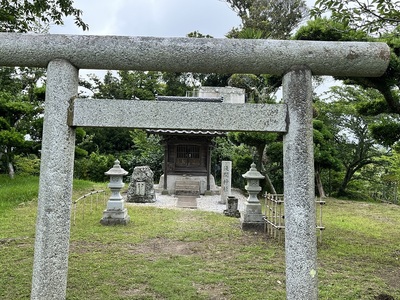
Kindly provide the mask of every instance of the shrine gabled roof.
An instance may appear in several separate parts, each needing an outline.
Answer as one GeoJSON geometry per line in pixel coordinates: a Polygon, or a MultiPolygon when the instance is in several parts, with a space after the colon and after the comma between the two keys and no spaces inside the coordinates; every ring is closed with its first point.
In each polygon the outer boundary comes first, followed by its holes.
{"type": "Polygon", "coordinates": [[[152,129],[150,130],[146,130],[147,132],[152,134],[169,135],[186,135],[205,136],[225,136],[227,132],[219,131],[211,131],[191,130],[174,130],[156,129],[152,129]]]}
{"type": "Polygon", "coordinates": [[[223,102],[223,97],[195,97],[177,96],[157,96],[156,99],[158,101],[169,101],[188,102],[214,102],[219,103],[223,102]]]}

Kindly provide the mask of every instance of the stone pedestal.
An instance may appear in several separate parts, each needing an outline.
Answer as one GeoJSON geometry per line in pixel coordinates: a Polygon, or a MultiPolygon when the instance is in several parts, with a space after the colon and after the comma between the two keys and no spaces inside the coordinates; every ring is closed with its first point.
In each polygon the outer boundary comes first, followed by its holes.
{"type": "Polygon", "coordinates": [[[228,209],[224,210],[224,215],[232,217],[236,217],[238,218],[240,217],[240,213],[238,209],[238,200],[236,197],[232,196],[228,196],[226,202],[227,200],[227,208],[228,209]]]}
{"type": "Polygon", "coordinates": [[[248,198],[244,204],[244,210],[241,216],[241,226],[243,230],[260,231],[264,231],[264,224],[263,215],[261,211],[261,205],[256,195],[262,190],[259,184],[259,180],[265,178],[262,174],[258,172],[254,163],[253,162],[250,169],[247,173],[242,175],[247,180],[247,184],[245,188],[249,194],[248,198]]]}
{"type": "Polygon", "coordinates": [[[264,225],[263,216],[264,216],[261,211],[261,204],[259,203],[249,203],[247,200],[244,205],[244,210],[242,214],[241,215],[241,226],[243,230],[256,231],[264,231],[264,225]]]}
{"type": "Polygon", "coordinates": [[[104,173],[110,177],[110,182],[108,186],[111,190],[111,195],[107,203],[107,209],[103,213],[103,218],[99,221],[103,225],[114,225],[121,224],[125,225],[129,222],[130,218],[124,205],[124,201],[119,191],[124,187],[124,183],[122,182],[123,176],[129,173],[122,168],[121,169],[120,162],[116,160],[113,167],[108,171],[104,173]]]}
{"type": "Polygon", "coordinates": [[[131,179],[128,189],[127,194],[127,202],[144,203],[152,203],[156,201],[155,193],[154,188],[154,178],[153,180],[154,175],[152,171],[149,166],[138,166],[134,168],[131,179]]]}

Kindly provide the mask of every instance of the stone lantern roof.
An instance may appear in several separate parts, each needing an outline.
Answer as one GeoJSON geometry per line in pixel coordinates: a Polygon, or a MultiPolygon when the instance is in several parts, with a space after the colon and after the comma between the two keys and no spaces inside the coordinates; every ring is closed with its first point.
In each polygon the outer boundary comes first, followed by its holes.
{"type": "Polygon", "coordinates": [[[120,162],[117,158],[117,161],[116,159],[112,168],[106,172],[105,171],[105,175],[112,176],[123,176],[128,174],[129,173],[120,166],[120,162]]]}
{"type": "Polygon", "coordinates": [[[266,178],[256,169],[256,166],[254,162],[253,164],[252,162],[251,167],[246,173],[242,175],[245,179],[262,179],[266,178]]]}

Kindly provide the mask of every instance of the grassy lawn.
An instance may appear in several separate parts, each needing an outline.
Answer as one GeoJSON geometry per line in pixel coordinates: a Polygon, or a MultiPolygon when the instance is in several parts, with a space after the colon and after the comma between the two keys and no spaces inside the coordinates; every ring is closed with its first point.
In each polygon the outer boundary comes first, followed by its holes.
{"type": "MultiPolygon", "coordinates": [[[[67,299],[285,299],[284,245],[259,233],[255,234],[241,231],[238,219],[226,217],[221,214],[192,210],[165,209],[139,206],[129,206],[130,223],[126,226],[102,226],[99,222],[102,216],[103,205],[93,206],[91,213],[87,208],[84,218],[77,213],[76,223],[71,229],[67,299]]],[[[324,211],[324,224],[326,228],[318,250],[319,268],[319,299],[383,299],[384,294],[400,300],[400,206],[386,204],[357,202],[328,199],[324,211]]],[[[19,188],[0,177],[0,201],[9,203],[0,207],[0,299],[29,299],[31,284],[37,194],[26,193],[24,186],[37,186],[37,178],[21,181],[19,188]]],[[[79,181],[74,184],[74,199],[93,189],[105,188],[105,184],[101,185],[79,181]]]]}

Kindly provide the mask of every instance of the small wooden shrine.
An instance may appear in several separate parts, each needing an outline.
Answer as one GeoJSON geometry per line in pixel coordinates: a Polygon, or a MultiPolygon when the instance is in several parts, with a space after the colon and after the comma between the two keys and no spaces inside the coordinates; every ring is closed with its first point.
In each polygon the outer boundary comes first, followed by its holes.
{"type": "MultiPolygon", "coordinates": [[[[174,194],[195,194],[218,193],[214,178],[211,173],[211,154],[213,146],[213,138],[217,136],[224,136],[225,132],[211,131],[181,130],[149,130],[148,132],[161,135],[165,153],[164,156],[163,170],[164,174],[160,178],[159,186],[163,193],[174,194]]],[[[222,97],[215,98],[185,97],[172,97],[160,96],[156,100],[161,101],[210,102],[222,102],[222,97]]]]}

